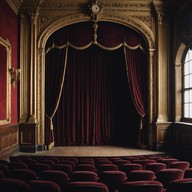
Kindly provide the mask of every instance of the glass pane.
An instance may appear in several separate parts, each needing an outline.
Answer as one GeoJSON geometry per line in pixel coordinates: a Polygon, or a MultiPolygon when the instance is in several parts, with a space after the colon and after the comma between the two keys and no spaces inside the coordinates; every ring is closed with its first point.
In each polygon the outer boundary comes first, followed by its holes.
{"type": "Polygon", "coordinates": [[[192,118],[192,103],[190,103],[189,109],[190,107],[189,112],[190,110],[189,117],[190,118],[192,118]]]}
{"type": "Polygon", "coordinates": [[[189,104],[184,104],[184,117],[187,118],[189,117],[189,104]]]}
{"type": "Polygon", "coordinates": [[[184,77],[184,88],[189,88],[189,76],[188,75],[184,77]]]}
{"type": "Polygon", "coordinates": [[[192,89],[190,89],[189,92],[189,102],[191,102],[192,104],[192,89]]]}
{"type": "Polygon", "coordinates": [[[189,91],[185,91],[184,94],[184,103],[188,103],[190,98],[189,95],[189,91]]]}
{"type": "Polygon", "coordinates": [[[192,74],[192,61],[191,59],[189,66],[189,73],[192,74]]]}
{"type": "Polygon", "coordinates": [[[188,74],[189,72],[189,63],[188,62],[184,64],[184,75],[188,74]]]}
{"type": "Polygon", "coordinates": [[[192,74],[190,74],[189,77],[189,87],[192,88],[192,74]]]}
{"type": "Polygon", "coordinates": [[[186,55],[184,63],[185,62],[186,63],[189,59],[189,50],[186,55]]]}

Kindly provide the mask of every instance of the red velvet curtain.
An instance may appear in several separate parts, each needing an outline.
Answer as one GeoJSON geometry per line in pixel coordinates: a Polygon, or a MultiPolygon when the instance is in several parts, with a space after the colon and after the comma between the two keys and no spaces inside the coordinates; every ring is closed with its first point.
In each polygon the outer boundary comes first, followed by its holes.
{"type": "MultiPolygon", "coordinates": [[[[46,116],[49,116],[58,101],[58,92],[63,91],[59,101],[59,105],[53,118],[54,132],[56,145],[98,145],[118,143],[137,144],[140,116],[146,113],[146,108],[147,102],[141,89],[146,88],[147,82],[138,79],[138,75],[144,75],[140,72],[147,68],[146,64],[146,60],[138,59],[142,54],[142,57],[146,57],[143,51],[138,51],[145,46],[140,36],[133,30],[124,26],[112,23],[102,22],[98,22],[97,41],[97,45],[92,45],[93,41],[93,22],[84,22],[63,28],[54,33],[48,40],[46,47],[47,52],[46,57],[46,116]],[[70,46],[67,56],[66,75],[62,73],[66,58],[65,53],[67,46],[70,46]],[[61,80],[63,76],[65,80],[64,87],[61,91],[61,80]],[[123,52],[123,46],[127,48],[123,52]],[[129,68],[126,73],[126,67],[129,68]],[[50,95],[53,91],[53,97],[50,95]],[[116,142],[120,140],[124,142],[116,142]],[[57,55],[61,56],[60,59],[57,55]]],[[[46,143],[50,144],[49,118],[46,118],[46,143]]]]}

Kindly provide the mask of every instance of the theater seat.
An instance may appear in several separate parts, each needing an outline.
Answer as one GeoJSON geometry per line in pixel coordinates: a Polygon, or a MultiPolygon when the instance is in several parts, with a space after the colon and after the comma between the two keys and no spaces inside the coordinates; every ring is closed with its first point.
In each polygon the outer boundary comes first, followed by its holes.
{"type": "Polygon", "coordinates": [[[17,179],[7,178],[0,178],[0,191],[3,192],[32,192],[32,190],[30,186],[25,182],[17,179]]]}
{"type": "Polygon", "coordinates": [[[66,192],[109,192],[108,188],[104,183],[96,182],[86,182],[80,181],[82,182],[72,182],[68,183],[66,188],[66,192]]]}
{"type": "Polygon", "coordinates": [[[36,174],[33,170],[27,169],[14,169],[10,171],[10,177],[13,178],[21,180],[26,182],[30,180],[34,180],[38,179],[37,175],[36,174]]]}
{"type": "Polygon", "coordinates": [[[105,171],[100,174],[99,181],[107,185],[110,192],[114,192],[114,191],[119,189],[119,188],[127,179],[127,178],[126,174],[122,171],[105,171]]]}
{"type": "Polygon", "coordinates": [[[59,185],[59,186],[61,190],[62,191],[65,187],[68,182],[69,179],[67,173],[63,172],[64,171],[54,170],[48,170],[41,172],[41,173],[39,177],[40,180],[44,180],[51,181],[59,185]]]}
{"type": "Polygon", "coordinates": [[[184,175],[184,172],[180,169],[171,168],[167,169],[164,169],[158,172],[156,178],[156,180],[162,183],[165,189],[166,188],[167,188],[170,182],[171,182],[178,179],[183,179],[184,175]]]}
{"type": "Polygon", "coordinates": [[[76,171],[72,172],[72,173],[70,177],[70,182],[73,181],[91,181],[95,182],[98,181],[98,177],[97,173],[90,171],[76,171]]]}
{"type": "Polygon", "coordinates": [[[119,192],[163,192],[163,187],[162,183],[161,183],[157,181],[129,181],[131,182],[126,182],[120,187],[119,192]]]}
{"type": "Polygon", "coordinates": [[[149,180],[153,181],[155,179],[155,175],[153,171],[149,170],[135,170],[133,171],[132,171],[127,175],[128,179],[128,181],[134,181],[145,180],[149,180]]]}
{"type": "Polygon", "coordinates": [[[51,181],[39,180],[32,180],[27,183],[30,185],[30,186],[33,192],[61,192],[59,185],[51,181]]]}
{"type": "Polygon", "coordinates": [[[186,161],[178,161],[174,162],[170,164],[170,168],[176,168],[180,169],[184,171],[190,167],[190,163],[186,161]]]}
{"type": "Polygon", "coordinates": [[[130,163],[132,164],[126,164],[122,166],[121,167],[121,171],[125,172],[127,176],[128,176],[128,175],[131,171],[138,170],[142,170],[143,168],[144,167],[140,164],[130,163]]]}
{"type": "Polygon", "coordinates": [[[186,192],[191,192],[192,190],[192,178],[184,178],[186,179],[182,179],[176,180],[174,181],[169,184],[167,189],[166,192],[183,192],[181,191],[186,192]]]}
{"type": "Polygon", "coordinates": [[[166,164],[162,163],[150,163],[152,164],[148,164],[146,167],[146,170],[150,170],[154,172],[155,174],[155,175],[161,170],[166,169],[166,164]]]}

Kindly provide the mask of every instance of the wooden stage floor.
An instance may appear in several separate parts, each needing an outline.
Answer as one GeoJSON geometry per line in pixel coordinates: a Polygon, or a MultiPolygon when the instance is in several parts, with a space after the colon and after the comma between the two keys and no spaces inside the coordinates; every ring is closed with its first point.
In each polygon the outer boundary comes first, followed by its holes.
{"type": "Polygon", "coordinates": [[[157,154],[161,154],[164,152],[160,152],[147,150],[135,148],[120,147],[114,146],[65,146],[61,147],[53,147],[52,149],[43,151],[42,152],[32,153],[23,153],[19,152],[15,154],[14,155],[14,156],[21,155],[34,155],[53,156],[69,156],[88,157],[99,157],[104,156],[108,157],[117,156],[127,156],[144,155],[157,154]]]}

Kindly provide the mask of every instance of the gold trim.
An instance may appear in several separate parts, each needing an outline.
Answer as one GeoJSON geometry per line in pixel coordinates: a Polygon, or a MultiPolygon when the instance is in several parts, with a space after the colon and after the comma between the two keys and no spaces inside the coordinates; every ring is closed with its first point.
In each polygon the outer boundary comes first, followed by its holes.
{"type": "Polygon", "coordinates": [[[11,83],[10,83],[11,81],[9,73],[9,69],[11,66],[11,44],[10,44],[8,39],[6,40],[1,37],[0,38],[0,44],[6,49],[7,53],[6,69],[7,73],[6,88],[6,92],[7,90],[6,95],[6,119],[0,120],[0,125],[7,124],[11,122],[11,83]]]}

